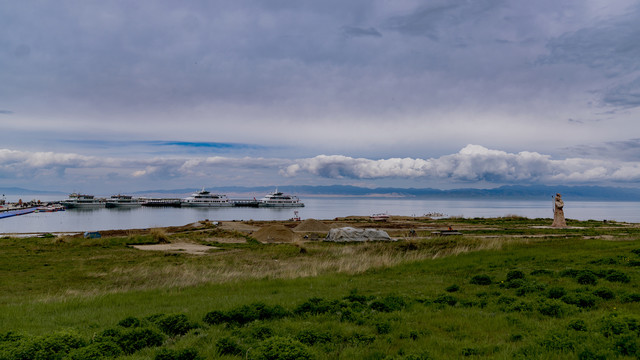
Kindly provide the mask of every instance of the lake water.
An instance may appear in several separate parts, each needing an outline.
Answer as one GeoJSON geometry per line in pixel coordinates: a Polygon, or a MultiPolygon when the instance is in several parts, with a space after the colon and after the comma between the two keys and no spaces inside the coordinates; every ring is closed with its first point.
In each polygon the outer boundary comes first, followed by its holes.
{"type": "MultiPolygon", "coordinates": [[[[82,232],[115,229],[126,229],[171,226],[179,226],[205,219],[214,221],[231,220],[286,220],[294,216],[294,210],[299,211],[300,218],[329,219],[353,215],[368,216],[377,213],[386,213],[392,215],[415,216],[436,212],[450,216],[471,217],[499,217],[509,215],[516,215],[532,218],[553,218],[552,201],[507,200],[441,200],[350,198],[310,198],[304,197],[305,207],[294,209],[256,208],[233,207],[229,208],[152,208],[142,207],[131,209],[70,210],[52,213],[36,213],[0,219],[0,233],[82,232]]],[[[582,220],[611,220],[640,223],[640,202],[600,202],[566,201],[564,210],[566,218],[582,220]]],[[[55,200],[41,197],[34,197],[45,201],[55,200]]],[[[21,197],[28,200],[33,197],[21,197]]],[[[7,197],[11,201],[15,200],[7,197]]]]}

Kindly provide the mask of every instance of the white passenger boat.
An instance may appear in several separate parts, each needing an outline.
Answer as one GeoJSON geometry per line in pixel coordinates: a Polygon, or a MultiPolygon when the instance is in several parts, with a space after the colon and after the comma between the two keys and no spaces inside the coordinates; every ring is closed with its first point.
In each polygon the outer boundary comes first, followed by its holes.
{"type": "Polygon", "coordinates": [[[181,200],[181,207],[228,207],[233,205],[228,199],[225,195],[217,194],[213,194],[203,188],[201,191],[194,193],[190,196],[181,200]]]}
{"type": "Polygon", "coordinates": [[[76,193],[70,194],[68,199],[61,201],[60,203],[67,208],[98,208],[105,207],[104,199],[98,199],[91,195],[80,194],[76,193]]]}
{"type": "Polygon", "coordinates": [[[129,195],[125,195],[117,194],[119,195],[114,195],[107,199],[105,206],[108,208],[114,208],[118,207],[125,208],[129,208],[141,206],[140,200],[129,195]]]}
{"type": "Polygon", "coordinates": [[[283,194],[283,193],[278,191],[276,187],[275,191],[266,195],[258,201],[258,206],[261,207],[304,207],[304,203],[300,202],[299,198],[295,196],[283,194]]]}

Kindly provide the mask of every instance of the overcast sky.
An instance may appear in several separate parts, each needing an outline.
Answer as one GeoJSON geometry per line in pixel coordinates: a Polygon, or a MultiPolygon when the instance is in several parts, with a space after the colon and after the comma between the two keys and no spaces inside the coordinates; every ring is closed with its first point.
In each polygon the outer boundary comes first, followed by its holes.
{"type": "Polygon", "coordinates": [[[0,186],[18,186],[37,189],[107,193],[149,189],[236,185],[341,184],[412,187],[489,187],[504,184],[576,184],[638,186],[640,177],[640,4],[636,1],[550,1],[453,0],[435,1],[388,0],[156,1],[0,1],[0,186]]]}

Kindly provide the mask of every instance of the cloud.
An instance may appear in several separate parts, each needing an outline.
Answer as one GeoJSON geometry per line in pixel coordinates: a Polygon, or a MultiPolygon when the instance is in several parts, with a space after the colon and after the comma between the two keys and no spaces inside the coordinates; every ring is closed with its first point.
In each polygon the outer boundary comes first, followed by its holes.
{"type": "Polygon", "coordinates": [[[296,176],[301,173],[308,173],[319,176],[333,178],[371,179],[404,177],[409,178],[442,179],[463,182],[473,182],[484,181],[496,183],[513,183],[517,182],[530,183],[550,181],[557,182],[634,181],[640,180],[640,162],[617,162],[597,159],[571,158],[563,160],[554,160],[548,155],[525,151],[517,153],[508,153],[504,151],[490,149],[476,145],[468,145],[457,153],[436,158],[424,159],[398,158],[375,160],[342,156],[329,156],[323,155],[300,160],[280,171],[283,176],[296,176]]]}
{"type": "MultiPolygon", "coordinates": [[[[581,183],[640,182],[640,161],[616,161],[586,157],[574,157],[557,160],[548,155],[527,151],[515,153],[492,149],[477,145],[468,145],[456,153],[434,158],[399,158],[377,159],[357,158],[341,155],[323,155],[295,160],[278,158],[250,157],[239,158],[218,156],[210,157],[159,157],[138,159],[118,158],[105,158],[68,153],[38,152],[26,152],[0,148],[0,178],[12,180],[41,178],[47,181],[72,181],[80,174],[91,174],[92,179],[102,173],[108,182],[116,178],[125,179],[169,180],[178,179],[190,182],[201,182],[223,177],[234,184],[250,182],[255,185],[254,177],[259,177],[258,182],[273,181],[279,176],[293,178],[310,175],[326,179],[343,179],[373,181],[383,179],[417,179],[426,181],[433,180],[468,184],[480,182],[497,184],[514,183],[581,183]]],[[[636,139],[624,144],[612,144],[619,147],[638,148],[640,141],[636,139]]]]}
{"type": "Polygon", "coordinates": [[[342,29],[343,35],[346,37],[382,37],[382,35],[379,31],[372,27],[367,28],[363,28],[350,26],[343,26],[342,29]]]}
{"type": "Polygon", "coordinates": [[[6,115],[13,114],[13,111],[8,110],[4,110],[0,109],[0,114],[4,114],[6,115]]]}

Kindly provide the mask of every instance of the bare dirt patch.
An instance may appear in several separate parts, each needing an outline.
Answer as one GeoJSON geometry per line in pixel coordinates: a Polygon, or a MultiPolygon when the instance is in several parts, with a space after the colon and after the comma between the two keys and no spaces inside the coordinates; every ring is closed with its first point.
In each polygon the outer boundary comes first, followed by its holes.
{"type": "Polygon", "coordinates": [[[245,233],[252,233],[252,232],[260,230],[260,227],[258,226],[251,225],[244,222],[236,222],[232,221],[230,222],[220,222],[219,224],[219,228],[224,230],[244,232],[245,233]]]}
{"type": "Polygon", "coordinates": [[[168,244],[137,245],[131,245],[137,249],[147,251],[162,251],[176,253],[183,253],[195,255],[204,255],[208,253],[211,249],[218,249],[215,247],[190,243],[170,243],[168,244]]]}

